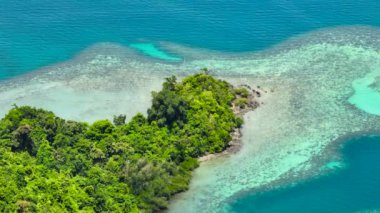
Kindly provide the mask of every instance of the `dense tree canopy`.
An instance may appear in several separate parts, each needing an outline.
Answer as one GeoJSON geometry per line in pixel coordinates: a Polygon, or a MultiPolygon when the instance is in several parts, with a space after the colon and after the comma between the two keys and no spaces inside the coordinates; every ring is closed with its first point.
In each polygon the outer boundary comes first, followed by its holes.
{"type": "Polygon", "coordinates": [[[219,152],[223,150],[231,139],[230,132],[241,124],[241,120],[236,117],[231,109],[231,103],[235,97],[234,91],[228,83],[214,78],[206,74],[197,74],[186,78],[178,84],[175,77],[167,78],[161,92],[153,92],[152,106],[148,111],[148,117],[138,113],[126,124],[124,115],[114,116],[114,124],[107,120],[99,120],[90,125],[86,123],[65,120],[56,116],[51,112],[26,106],[20,107],[15,106],[0,122],[0,212],[150,212],[165,209],[171,196],[188,188],[192,170],[197,167],[198,162],[196,158],[207,153],[219,152]]]}

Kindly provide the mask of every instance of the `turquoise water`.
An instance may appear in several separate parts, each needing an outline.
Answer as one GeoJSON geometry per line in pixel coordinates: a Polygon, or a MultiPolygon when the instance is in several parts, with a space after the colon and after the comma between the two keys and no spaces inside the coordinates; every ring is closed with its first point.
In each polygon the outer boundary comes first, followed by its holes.
{"type": "MultiPolygon", "coordinates": [[[[101,42],[112,42],[129,47],[143,55],[164,61],[171,65],[185,61],[183,56],[168,52],[159,42],[163,41],[225,52],[240,52],[266,50],[288,38],[321,28],[341,26],[364,25],[380,27],[380,5],[377,0],[293,0],[254,1],[248,0],[226,1],[219,0],[211,1],[200,0],[188,1],[154,1],[150,0],[134,1],[106,1],[90,0],[76,1],[72,0],[60,1],[35,0],[25,1],[2,0],[0,10],[0,80],[11,78],[59,62],[72,58],[86,48],[101,42]]],[[[380,208],[379,191],[379,137],[364,137],[351,140],[343,150],[344,162],[333,161],[323,167],[336,171],[326,176],[301,183],[294,187],[231,198],[231,211],[240,212],[348,212],[380,208]]],[[[351,71],[348,66],[363,65],[363,70],[373,70],[365,66],[367,59],[356,52],[350,54],[350,48],[346,51],[335,47],[325,48],[316,46],[316,53],[311,50],[288,56],[266,68],[264,61],[263,70],[274,70],[287,72],[307,69],[309,74],[314,72],[318,76],[332,67],[345,75],[351,71]],[[355,56],[359,58],[356,64],[355,56]],[[284,66],[289,61],[293,62],[284,66]]],[[[349,101],[365,112],[375,115],[380,115],[379,100],[378,70],[365,76],[359,76],[352,84],[353,95],[349,101]]],[[[334,128],[331,124],[336,111],[319,111],[313,111],[310,122],[300,124],[308,124],[303,133],[309,137],[313,132],[305,131],[312,129],[322,131],[334,128]],[[321,121],[321,125],[309,125],[315,123],[317,116],[321,121]]],[[[294,101],[297,111],[296,116],[306,117],[300,103],[308,103],[312,100],[304,100],[306,96],[300,96],[301,102],[294,101]]],[[[249,171],[244,171],[237,174],[238,180],[242,179],[244,184],[250,185],[244,179],[252,179],[256,177],[246,177],[249,171]]],[[[242,63],[234,65],[248,70],[259,67],[261,63],[251,65],[242,63]]],[[[43,96],[30,96],[34,102],[42,102],[43,96]]],[[[231,180],[231,194],[240,188],[231,180]]],[[[368,53],[368,59],[371,63],[378,58],[368,53]]],[[[210,63],[214,66],[227,69],[228,63],[217,65],[210,63]]],[[[72,94],[63,97],[61,92],[61,100],[68,101],[72,94]]],[[[52,98],[51,106],[60,105],[52,98]]],[[[366,40],[371,41],[373,34],[369,33],[366,40]]],[[[330,96],[322,90],[326,101],[330,96]]],[[[337,84],[327,84],[326,88],[331,88],[337,84]]],[[[87,102],[91,109],[95,103],[87,102]]],[[[13,99],[15,92],[7,95],[13,99]]],[[[254,168],[247,164],[246,170],[254,168]]],[[[338,102],[333,98],[332,106],[338,102]]],[[[46,91],[55,91],[47,87],[46,91]]],[[[345,93],[341,97],[350,97],[345,93]]],[[[316,82],[320,86],[324,82],[316,82]]],[[[207,198],[213,197],[207,193],[207,198]]],[[[238,165],[243,167],[245,162],[238,165]]],[[[223,170],[224,174],[230,170],[223,170]]]]}
{"type": "Polygon", "coordinates": [[[265,49],[295,35],[320,28],[347,25],[365,25],[380,26],[380,5],[377,0],[362,0],[358,1],[348,0],[305,0],[287,1],[283,0],[265,1],[253,1],[249,0],[227,1],[222,0],[208,1],[201,0],[187,1],[155,1],[151,0],[135,1],[112,0],[108,1],[90,0],[77,1],[73,0],[59,1],[36,0],[24,1],[2,0],[0,10],[0,79],[4,79],[54,63],[69,59],[85,48],[95,43],[102,42],[115,42],[127,45],[133,43],[166,41],[210,49],[225,51],[248,51],[265,49]]]}
{"type": "Polygon", "coordinates": [[[132,43],[134,44],[130,44],[129,47],[136,49],[140,51],[144,54],[151,57],[164,60],[169,61],[177,62],[183,60],[179,57],[177,57],[166,52],[161,50],[154,45],[150,43],[132,43]]]}
{"type": "Polygon", "coordinates": [[[343,143],[342,148],[343,162],[332,167],[332,171],[326,175],[315,179],[300,183],[295,186],[269,191],[248,194],[235,200],[231,203],[231,211],[236,212],[274,213],[283,212],[298,212],[319,213],[323,212],[344,213],[356,212],[372,210],[380,210],[380,135],[375,136],[367,136],[357,137],[343,143]]]}
{"type": "Polygon", "coordinates": [[[380,88],[379,86],[380,82],[377,81],[377,79],[380,79],[380,68],[378,69],[377,69],[373,72],[368,74],[363,78],[358,79],[353,82],[352,85],[355,91],[354,95],[349,99],[349,102],[355,105],[359,108],[365,111],[365,112],[377,115],[380,115],[380,88]]]}

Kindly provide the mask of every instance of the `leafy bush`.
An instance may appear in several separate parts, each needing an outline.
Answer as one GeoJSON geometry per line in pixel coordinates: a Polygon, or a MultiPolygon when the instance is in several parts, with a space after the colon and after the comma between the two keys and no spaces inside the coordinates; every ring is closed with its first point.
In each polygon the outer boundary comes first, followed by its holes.
{"type": "Polygon", "coordinates": [[[235,88],[234,91],[235,94],[240,96],[244,98],[247,98],[249,96],[249,92],[246,88],[240,87],[242,88],[235,88]]]}
{"type": "Polygon", "coordinates": [[[248,102],[248,99],[246,98],[240,98],[236,100],[235,104],[241,108],[245,108],[243,107],[247,106],[248,102]]]}

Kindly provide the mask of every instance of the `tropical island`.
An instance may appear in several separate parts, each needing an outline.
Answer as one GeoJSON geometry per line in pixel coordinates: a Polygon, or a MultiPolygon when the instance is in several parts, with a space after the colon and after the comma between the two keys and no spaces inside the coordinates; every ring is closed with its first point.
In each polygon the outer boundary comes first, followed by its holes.
{"type": "Polygon", "coordinates": [[[52,112],[27,106],[14,106],[0,122],[0,212],[150,212],[163,210],[168,207],[168,202],[173,195],[188,189],[192,171],[198,166],[200,157],[224,151],[239,139],[240,129],[243,123],[242,114],[259,106],[253,97],[260,92],[251,89],[248,85],[236,88],[225,81],[219,80],[205,72],[187,77],[178,83],[175,75],[166,79],[160,92],[152,92],[152,104],[145,117],[142,113],[133,116],[126,124],[126,115],[114,116],[113,122],[106,120],[100,120],[91,124],[61,119],[52,112]]]}

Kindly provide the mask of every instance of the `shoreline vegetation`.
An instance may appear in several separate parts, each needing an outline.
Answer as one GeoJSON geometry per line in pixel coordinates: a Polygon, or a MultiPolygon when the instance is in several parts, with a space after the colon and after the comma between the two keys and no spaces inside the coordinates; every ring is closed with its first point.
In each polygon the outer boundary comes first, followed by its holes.
{"type": "Polygon", "coordinates": [[[48,111],[27,106],[14,106],[0,122],[0,212],[7,212],[123,212],[154,212],[166,209],[171,196],[188,189],[193,170],[198,167],[200,162],[239,150],[243,115],[259,106],[257,99],[262,94],[260,88],[254,89],[247,85],[235,87],[225,81],[216,79],[209,75],[207,69],[202,69],[203,73],[186,77],[179,83],[174,75],[166,79],[160,92],[152,92],[152,103],[146,117],[140,113],[136,115],[126,124],[126,115],[114,116],[113,124],[108,120],[100,120],[90,124],[62,119],[48,111]]]}
{"type": "MultiPolygon", "coordinates": [[[[250,85],[245,84],[234,87],[235,95],[236,95],[235,99],[232,103],[231,108],[237,117],[243,120],[244,115],[248,112],[252,111],[260,106],[260,102],[256,99],[261,97],[263,93],[267,92],[266,90],[262,90],[259,85],[257,88],[252,88],[250,85]]],[[[242,126],[232,129],[234,130],[230,133],[232,140],[228,144],[227,148],[221,152],[208,154],[206,153],[205,155],[198,158],[198,162],[203,162],[215,159],[219,157],[228,155],[236,153],[240,150],[242,143],[241,144],[242,131],[241,133],[242,126]]]]}

